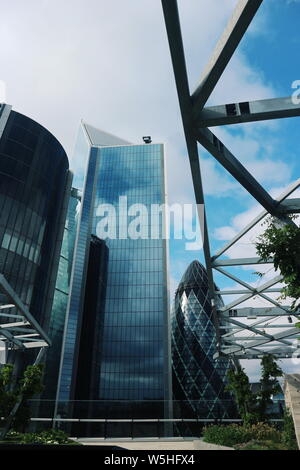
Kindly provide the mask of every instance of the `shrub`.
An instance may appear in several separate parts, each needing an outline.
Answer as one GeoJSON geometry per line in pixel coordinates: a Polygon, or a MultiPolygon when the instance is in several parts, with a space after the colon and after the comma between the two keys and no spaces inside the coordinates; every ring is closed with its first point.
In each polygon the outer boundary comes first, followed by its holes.
{"type": "Polygon", "coordinates": [[[281,433],[272,426],[268,424],[264,423],[258,423],[253,425],[249,428],[253,440],[254,439],[260,441],[270,441],[277,442],[277,443],[281,442],[281,433]]]}
{"type": "Polygon", "coordinates": [[[14,441],[18,441],[22,436],[22,434],[21,433],[16,431],[16,430],[11,429],[6,435],[6,439],[14,441]]]}
{"type": "Polygon", "coordinates": [[[74,441],[69,440],[68,435],[60,430],[47,430],[39,433],[26,433],[21,436],[19,440],[20,444],[70,444],[74,441]]]}
{"type": "Polygon", "coordinates": [[[237,444],[241,444],[246,443],[252,440],[261,441],[267,440],[279,443],[281,440],[281,433],[274,428],[274,427],[264,423],[258,423],[248,426],[235,424],[225,425],[214,425],[204,428],[203,435],[203,440],[206,442],[232,447],[237,444]]]}
{"type": "Polygon", "coordinates": [[[248,429],[249,428],[236,424],[232,424],[228,425],[212,425],[204,428],[203,433],[203,441],[231,447],[236,444],[248,442],[251,438],[251,434],[248,429]]]}
{"type": "Polygon", "coordinates": [[[235,450],[288,450],[286,446],[284,446],[284,444],[271,441],[262,441],[252,440],[248,442],[243,444],[239,444],[235,446],[235,450]]]}

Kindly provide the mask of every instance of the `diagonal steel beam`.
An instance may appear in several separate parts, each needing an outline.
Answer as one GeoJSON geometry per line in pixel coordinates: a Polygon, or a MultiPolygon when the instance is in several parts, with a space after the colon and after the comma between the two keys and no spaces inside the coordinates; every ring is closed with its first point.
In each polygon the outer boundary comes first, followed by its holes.
{"type": "Polygon", "coordinates": [[[300,105],[294,103],[291,96],[288,97],[268,99],[246,102],[234,103],[222,105],[206,107],[199,114],[196,120],[196,125],[200,127],[209,127],[251,122],[274,119],[300,116],[300,105]]]}
{"type": "Polygon", "coordinates": [[[204,129],[199,129],[196,133],[196,137],[198,141],[209,153],[215,157],[218,161],[263,207],[271,214],[275,216],[280,216],[281,214],[277,204],[273,199],[250,173],[240,162],[227,148],[208,128],[204,129]]]}
{"type": "MultiPolygon", "coordinates": [[[[239,321],[229,318],[224,315],[222,315],[222,319],[227,322],[231,324],[235,325],[241,328],[242,329],[238,331],[247,330],[248,330],[258,335],[263,336],[272,340],[273,340],[273,336],[250,325],[247,325],[239,321]]],[[[225,339],[225,335],[221,338],[225,339]]]]}
{"type": "Polygon", "coordinates": [[[244,349],[252,348],[253,347],[262,346],[262,345],[272,341],[280,341],[280,342],[285,339],[298,333],[299,335],[299,329],[297,328],[292,328],[284,332],[281,332],[277,334],[272,337],[274,339],[267,338],[255,340],[251,342],[246,346],[242,346],[238,347],[238,346],[230,348],[231,350],[231,354],[235,352],[238,352],[244,349]]]}
{"type": "MultiPolygon", "coordinates": [[[[241,322],[240,321],[238,326],[236,323],[231,323],[232,317],[226,317],[228,322],[232,326],[224,326],[220,328],[228,331],[224,334],[222,334],[222,340],[227,340],[235,337],[236,334],[241,333],[242,333],[249,328],[246,327],[256,328],[259,332],[261,328],[262,329],[264,330],[266,329],[275,326],[273,325],[261,325],[266,321],[265,319],[261,320],[261,319],[249,325],[247,325],[241,322]]],[[[271,320],[273,321],[277,319],[277,317],[275,317],[271,320]]]]}
{"type": "Polygon", "coordinates": [[[254,288],[250,286],[251,290],[248,294],[243,295],[239,297],[235,300],[230,303],[219,309],[221,312],[225,312],[232,309],[236,306],[256,295],[263,295],[264,290],[282,281],[282,275],[279,275],[274,278],[261,285],[260,287],[254,288]]]}
{"type": "Polygon", "coordinates": [[[51,340],[36,320],[31,314],[28,309],[16,293],[12,288],[6,279],[3,274],[0,274],[0,287],[2,291],[3,291],[16,307],[18,309],[22,312],[23,317],[30,322],[30,325],[34,327],[36,331],[40,334],[41,338],[49,345],[51,345],[51,340]]]}
{"type": "MultiPolygon", "coordinates": [[[[268,215],[268,211],[264,210],[248,224],[231,240],[224,246],[219,250],[216,253],[213,257],[214,260],[224,253],[239,240],[256,225],[266,216],[268,215]]],[[[300,178],[287,187],[288,188],[275,200],[277,204],[281,203],[297,189],[300,185],[300,178]]],[[[281,207],[285,208],[284,207],[283,203],[281,207]]]]}
{"type": "MultiPolygon", "coordinates": [[[[222,316],[223,320],[232,324],[236,325],[240,327],[244,330],[248,330],[254,333],[259,336],[262,336],[270,341],[275,341],[276,336],[276,341],[280,342],[289,346],[290,344],[289,342],[284,340],[285,339],[277,339],[280,336],[280,332],[276,335],[271,335],[263,330],[263,331],[254,327],[250,325],[246,325],[238,321],[231,318],[230,319],[224,316],[222,316]]],[[[254,341],[258,338],[253,338],[254,341]]],[[[298,335],[299,333],[299,329],[297,333],[298,335]]]]}
{"type": "Polygon", "coordinates": [[[25,348],[24,344],[11,333],[8,331],[4,329],[1,329],[1,335],[20,349],[22,350],[26,349],[25,348]]]}
{"type": "MultiPolygon", "coordinates": [[[[199,223],[201,228],[204,256],[207,270],[209,290],[213,294],[215,290],[211,262],[211,258],[206,215],[204,203],[204,198],[200,167],[197,142],[195,138],[194,133],[192,102],[190,93],[181,31],[177,0],[162,0],[162,5],[172,62],[184,130],[188,153],[196,202],[198,207],[202,206],[203,210],[202,217],[199,217],[199,223]]],[[[219,328],[217,312],[217,299],[212,297],[212,311],[214,322],[216,329],[217,344],[219,344],[219,328]]]]}
{"type": "MultiPolygon", "coordinates": [[[[273,299],[268,297],[262,292],[258,291],[258,289],[252,286],[241,280],[237,277],[218,267],[219,268],[215,268],[217,271],[238,283],[243,286],[250,291],[253,292],[253,296],[258,295],[264,299],[271,303],[280,309],[290,314],[290,310],[287,308],[283,306],[273,299]]],[[[269,289],[265,288],[264,292],[269,289]]],[[[295,316],[297,314],[293,313],[294,317],[295,316]]],[[[244,299],[247,300],[249,299],[244,299]]]]}
{"type": "Polygon", "coordinates": [[[253,286],[240,279],[236,276],[230,273],[219,267],[215,267],[214,269],[227,277],[232,280],[236,282],[241,285],[247,289],[252,292],[256,292],[256,288],[253,286]]]}
{"type": "MultiPolygon", "coordinates": [[[[269,329],[269,328],[273,329],[278,327],[279,328],[286,328],[291,326],[290,324],[282,325],[266,324],[262,324],[266,322],[266,318],[261,320],[254,322],[256,323],[252,323],[248,326],[255,327],[258,329],[269,329]]],[[[222,326],[221,329],[227,330],[225,329],[228,328],[233,331],[222,334],[222,338],[227,338],[236,335],[236,334],[241,332],[245,329],[244,327],[244,323],[242,323],[243,326],[239,328],[238,326],[229,326],[231,327],[226,326],[222,326]]],[[[281,317],[277,317],[272,318],[272,321],[277,320],[281,317]]],[[[232,317],[226,317],[228,321],[229,322],[232,317]]],[[[231,323],[230,321],[231,325],[234,325],[231,323]]]]}
{"type": "MultiPolygon", "coordinates": [[[[263,0],[240,0],[234,11],[232,16],[223,34],[217,44],[210,61],[204,71],[199,85],[192,95],[194,116],[196,116],[203,107],[214,89],[218,81],[246,31],[261,4],[263,0]]],[[[166,0],[170,3],[173,3],[169,0],[166,0]]]]}
{"type": "MultiPolygon", "coordinates": [[[[234,330],[226,333],[222,335],[222,338],[226,339],[235,335],[245,330],[244,325],[245,324],[242,324],[243,326],[240,328],[236,326],[227,327],[227,329],[234,330]]],[[[251,327],[254,327],[259,329],[261,328],[265,329],[269,328],[273,328],[278,325],[265,325],[263,324],[266,320],[264,318],[250,324],[251,327]]],[[[277,316],[272,319],[272,321],[279,319],[280,317],[277,316]]],[[[281,328],[285,328],[288,326],[286,325],[279,325],[281,328]]],[[[221,329],[226,329],[226,327],[221,327],[221,329]]],[[[227,316],[228,320],[232,317],[228,317],[227,316]]]]}

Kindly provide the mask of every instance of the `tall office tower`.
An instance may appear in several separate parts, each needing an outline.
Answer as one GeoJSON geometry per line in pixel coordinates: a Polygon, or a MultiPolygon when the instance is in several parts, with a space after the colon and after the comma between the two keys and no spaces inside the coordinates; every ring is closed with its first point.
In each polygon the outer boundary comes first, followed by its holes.
{"type": "Polygon", "coordinates": [[[73,259],[75,241],[78,224],[79,211],[81,202],[81,193],[78,189],[72,188],[70,192],[70,196],[61,249],[53,302],[50,319],[48,334],[51,341],[51,347],[47,349],[46,355],[44,379],[44,390],[42,396],[43,400],[49,400],[49,402],[43,402],[45,408],[44,413],[40,412],[42,416],[52,416],[54,411],[48,408],[53,406],[56,395],[62,345],[69,292],[73,259]]]}
{"type": "MultiPolygon", "coordinates": [[[[109,251],[107,273],[105,309],[97,314],[102,315],[99,353],[101,369],[97,378],[98,386],[97,399],[106,401],[106,406],[98,412],[108,418],[114,403],[121,407],[124,401],[123,416],[138,416],[138,408],[142,417],[146,417],[145,408],[154,400],[163,418],[163,401],[169,399],[171,374],[170,365],[169,312],[167,281],[167,241],[162,235],[164,231],[164,207],[160,217],[150,220],[150,204],[162,205],[165,201],[165,177],[163,144],[134,145],[82,123],[76,148],[76,158],[87,159],[87,165],[78,231],[76,240],[68,312],[57,399],[57,413],[61,415],[67,411],[63,402],[76,398],[76,379],[79,368],[79,345],[85,313],[85,295],[87,283],[91,233],[105,239],[109,251]],[[130,407],[133,402],[139,402],[141,407],[130,407]]],[[[156,409],[152,402],[152,417],[156,409]]]]}
{"type": "MultiPolygon", "coordinates": [[[[71,182],[67,155],[59,142],[49,131],[28,117],[11,110],[11,106],[1,104],[0,109],[0,271],[31,314],[47,332],[48,329],[61,243],[71,182]]],[[[9,361],[14,362],[21,355],[11,351],[9,361]]],[[[1,310],[2,314],[8,313],[13,314],[15,309],[1,310]]],[[[25,362],[28,354],[23,353],[25,362]]]]}
{"type": "MultiPolygon", "coordinates": [[[[193,261],[184,273],[175,295],[174,307],[172,313],[172,357],[173,383],[174,417],[181,417],[185,419],[216,419],[233,417],[235,406],[231,395],[225,389],[227,372],[231,366],[231,362],[227,358],[214,360],[213,356],[216,350],[216,335],[213,323],[211,305],[208,286],[208,280],[206,270],[199,261],[193,261]]],[[[176,432],[187,433],[191,432],[191,425],[186,425],[179,430],[179,426],[176,432]]]]}

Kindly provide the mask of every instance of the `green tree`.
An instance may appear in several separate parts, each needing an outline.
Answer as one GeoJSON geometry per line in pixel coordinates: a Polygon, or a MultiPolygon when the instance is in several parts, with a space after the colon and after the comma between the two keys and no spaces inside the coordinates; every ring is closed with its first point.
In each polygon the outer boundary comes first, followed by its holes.
{"type": "Polygon", "coordinates": [[[272,404],[272,395],[276,395],[277,393],[281,392],[281,388],[277,378],[282,376],[283,374],[282,370],[277,364],[273,355],[269,354],[268,355],[264,355],[261,361],[261,370],[260,391],[257,396],[258,411],[259,421],[266,421],[267,419],[266,411],[269,404],[272,404]]]}
{"type": "Polygon", "coordinates": [[[37,365],[27,366],[21,378],[15,383],[13,380],[13,369],[12,365],[4,365],[0,370],[0,410],[1,414],[4,418],[5,422],[4,428],[1,434],[2,439],[11,427],[24,432],[30,418],[30,409],[28,404],[28,400],[43,390],[42,379],[44,366],[40,364],[37,365]]]}
{"type": "Polygon", "coordinates": [[[7,365],[0,366],[0,417],[7,417],[14,405],[16,400],[16,393],[12,389],[12,380],[13,366],[9,364],[5,364],[7,365]]]}
{"type": "Polygon", "coordinates": [[[38,365],[29,365],[25,370],[23,376],[20,380],[18,384],[16,392],[17,396],[17,403],[19,403],[19,406],[13,420],[13,425],[15,429],[24,432],[28,423],[30,419],[30,408],[28,402],[28,400],[37,394],[43,392],[43,386],[42,382],[44,365],[39,363],[38,365]]]}
{"type": "Polygon", "coordinates": [[[261,361],[261,372],[260,389],[257,393],[253,393],[251,390],[249,379],[243,368],[239,365],[236,369],[230,369],[227,376],[228,380],[227,390],[232,391],[234,395],[238,410],[244,425],[250,424],[254,424],[258,422],[264,422],[268,420],[267,411],[268,405],[273,403],[271,397],[281,391],[280,385],[277,379],[283,375],[281,368],[276,363],[274,356],[270,355],[264,355],[261,361]]]}
{"type": "MultiPolygon", "coordinates": [[[[278,226],[278,221],[274,218],[270,218],[266,221],[267,228],[262,235],[259,236],[256,245],[256,252],[263,262],[273,257],[275,270],[279,269],[286,285],[282,290],[282,299],[289,297],[294,299],[291,306],[293,310],[297,310],[300,305],[300,229],[297,225],[292,223],[282,226],[278,226]]],[[[290,218],[292,222],[293,217],[290,218]]]]}
{"type": "Polygon", "coordinates": [[[258,422],[258,417],[256,411],[256,395],[252,393],[248,377],[243,368],[239,365],[234,369],[230,369],[227,374],[228,380],[227,390],[233,392],[238,409],[243,422],[243,424],[252,424],[258,422]]]}

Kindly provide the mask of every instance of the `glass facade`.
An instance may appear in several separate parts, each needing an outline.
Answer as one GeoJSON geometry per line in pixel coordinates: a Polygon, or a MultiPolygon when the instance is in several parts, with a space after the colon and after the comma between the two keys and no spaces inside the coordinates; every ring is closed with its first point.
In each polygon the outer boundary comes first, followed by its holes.
{"type": "MultiPolygon", "coordinates": [[[[105,298],[107,277],[108,251],[106,243],[92,234],[90,245],[88,265],[81,332],[79,347],[79,356],[76,383],[75,400],[97,400],[99,395],[99,378],[102,354],[103,327],[105,298]]],[[[92,415],[92,406],[89,414],[92,415]]]]}
{"type": "Polygon", "coordinates": [[[85,180],[85,185],[80,209],[79,220],[74,249],[74,256],[71,277],[70,294],[69,294],[67,311],[64,335],[62,351],[62,356],[57,393],[58,401],[74,399],[77,376],[79,349],[84,300],[88,262],[92,225],[92,221],[90,215],[93,207],[94,177],[97,166],[96,152],[92,148],[85,180]]]}
{"type": "MultiPolygon", "coordinates": [[[[100,381],[100,399],[142,400],[165,399],[165,389],[164,362],[166,353],[164,337],[166,324],[166,241],[161,238],[155,239],[138,239],[106,239],[110,254],[108,270],[103,342],[103,356],[100,381]]],[[[146,207],[148,215],[151,213],[151,204],[160,204],[164,202],[163,171],[163,146],[154,144],[125,146],[98,149],[99,167],[97,178],[93,230],[97,232],[97,212],[99,204],[110,204],[114,206],[117,214],[119,207],[119,195],[127,197],[128,209],[138,202],[146,207]]],[[[146,214],[141,214],[140,233],[148,236],[154,223],[146,214]]],[[[121,214],[118,225],[119,233],[125,233],[128,222],[126,215],[121,214]]],[[[157,233],[163,233],[161,217],[157,222],[157,233]]]]}
{"type": "Polygon", "coordinates": [[[64,229],[64,233],[60,256],[52,309],[48,334],[51,340],[52,346],[47,351],[44,379],[44,387],[43,399],[55,399],[56,395],[58,377],[64,328],[67,308],[72,267],[74,250],[75,239],[78,223],[78,219],[81,197],[81,193],[77,189],[72,188],[69,201],[67,217],[64,229]]]}
{"type": "Polygon", "coordinates": [[[54,290],[53,280],[58,264],[58,246],[63,224],[66,189],[69,180],[68,159],[63,148],[50,132],[37,123],[25,116],[11,110],[3,123],[3,113],[0,119],[0,235],[0,270],[32,314],[45,330],[49,327],[50,307],[54,290]]]}
{"type": "MultiPolygon", "coordinates": [[[[173,398],[176,402],[175,407],[180,408],[182,417],[213,419],[232,418],[237,414],[231,394],[225,391],[227,372],[231,366],[230,360],[224,359],[213,360],[213,356],[216,351],[216,336],[212,318],[212,312],[209,294],[207,274],[205,268],[197,261],[193,261],[185,272],[176,292],[174,306],[172,313],[172,354],[173,376],[173,398]]],[[[179,411],[175,409],[175,415],[179,411]]]]}
{"type": "Polygon", "coordinates": [[[78,327],[82,322],[83,305],[90,237],[91,233],[105,239],[109,252],[106,289],[106,297],[101,338],[101,369],[98,379],[98,399],[113,401],[120,406],[121,400],[127,401],[126,407],[129,413],[128,401],[168,400],[170,391],[170,361],[169,314],[167,280],[167,242],[162,236],[164,229],[164,210],[154,223],[145,213],[138,213],[137,204],[142,204],[150,215],[150,204],[163,204],[165,200],[164,152],[162,144],[142,145],[131,145],[109,135],[83,124],[77,145],[77,152],[81,152],[81,158],[87,153],[88,160],[80,220],[75,251],[73,283],[69,303],[69,318],[66,333],[58,397],[59,401],[74,399],[74,385],[78,345],[78,327]],[[107,234],[100,229],[103,219],[102,208],[110,206],[107,217],[107,234]],[[120,210],[120,196],[127,199],[128,212],[120,210]],[[116,232],[110,228],[116,214],[116,232]],[[151,239],[151,228],[158,236],[151,239]],[[87,150],[83,137],[88,144],[87,150]]]}

